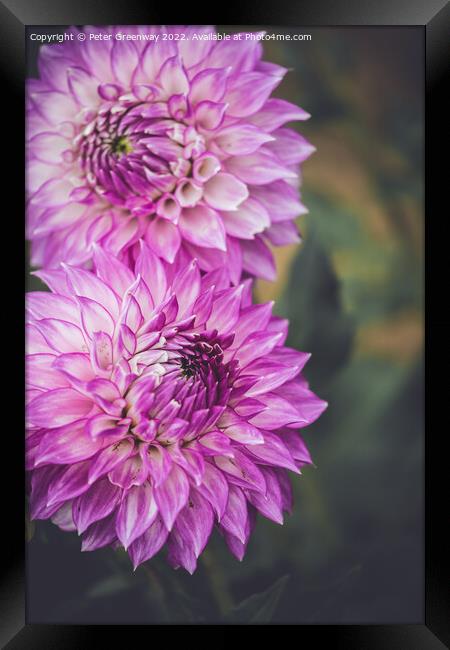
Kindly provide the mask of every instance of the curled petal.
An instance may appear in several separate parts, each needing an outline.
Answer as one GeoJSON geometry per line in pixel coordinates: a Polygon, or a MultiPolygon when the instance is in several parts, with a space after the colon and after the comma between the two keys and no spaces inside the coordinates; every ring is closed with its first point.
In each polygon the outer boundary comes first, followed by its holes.
{"type": "Polygon", "coordinates": [[[129,552],[133,565],[134,569],[144,562],[152,558],[162,547],[166,541],[169,533],[160,516],[157,516],[154,522],[149,526],[145,532],[132,543],[129,548],[129,552]]]}
{"type": "Polygon", "coordinates": [[[214,519],[212,509],[208,502],[194,489],[192,489],[187,504],[178,516],[174,527],[170,535],[169,542],[169,551],[168,560],[174,567],[181,566],[192,574],[196,567],[196,560],[203,550],[211,533],[214,519]]]}
{"type": "Polygon", "coordinates": [[[79,534],[83,533],[92,523],[103,519],[113,511],[119,502],[121,494],[121,489],[111,484],[108,479],[101,479],[94,484],[83,494],[74,500],[72,507],[73,519],[74,523],[79,534]]]}
{"type": "Polygon", "coordinates": [[[156,518],[158,510],[153,494],[153,490],[149,483],[145,483],[144,485],[130,488],[124,497],[117,514],[116,523],[116,530],[117,536],[126,550],[129,545],[146,531],[156,518]]]}
{"type": "Polygon", "coordinates": [[[82,537],[82,542],[81,551],[93,551],[113,543],[117,538],[115,527],[115,515],[113,514],[99,521],[92,523],[82,537]]]}
{"type": "Polygon", "coordinates": [[[134,450],[134,443],[129,439],[126,438],[109,446],[102,450],[90,464],[88,475],[88,483],[91,485],[99,478],[127,460],[134,450]]]}
{"type": "Polygon", "coordinates": [[[87,415],[92,410],[92,402],[87,398],[70,388],[60,388],[43,393],[36,398],[28,405],[27,414],[29,421],[36,426],[43,427],[53,428],[69,424],[87,415]]]}
{"type": "Polygon", "coordinates": [[[155,488],[154,493],[156,502],[160,513],[166,527],[170,532],[179,512],[185,506],[189,493],[189,483],[185,473],[182,469],[175,465],[171,469],[170,474],[162,484],[155,488]]]}
{"type": "Polygon", "coordinates": [[[182,213],[179,223],[180,230],[187,241],[202,247],[207,247],[216,248],[220,250],[226,250],[225,230],[222,221],[216,211],[205,206],[197,206],[193,208],[185,208],[182,213]]]}

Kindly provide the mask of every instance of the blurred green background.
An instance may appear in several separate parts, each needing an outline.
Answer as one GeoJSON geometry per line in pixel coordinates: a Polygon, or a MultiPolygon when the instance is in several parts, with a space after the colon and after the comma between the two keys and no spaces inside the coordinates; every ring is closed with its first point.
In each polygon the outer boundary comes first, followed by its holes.
{"type": "Polygon", "coordinates": [[[302,198],[310,212],[298,220],[304,243],[275,250],[279,273],[277,283],[257,282],[255,300],[276,299],[276,313],[291,319],[289,344],[313,354],[305,372],[314,391],[331,404],[319,421],[303,431],[317,468],[305,468],[301,477],[292,476],[296,506],[282,528],[260,517],[242,564],[230,555],[221,537],[215,534],[194,576],[168,568],[163,553],[134,572],[124,552],[107,549],[81,555],[77,535],[62,532],[46,521],[28,525],[28,618],[30,622],[150,623],[155,622],[413,623],[423,621],[424,453],[423,426],[423,31],[415,28],[306,28],[285,30],[268,27],[267,32],[311,33],[311,42],[264,42],[265,58],[292,69],[275,94],[303,106],[313,117],[296,126],[318,149],[303,166],[302,198]]]}

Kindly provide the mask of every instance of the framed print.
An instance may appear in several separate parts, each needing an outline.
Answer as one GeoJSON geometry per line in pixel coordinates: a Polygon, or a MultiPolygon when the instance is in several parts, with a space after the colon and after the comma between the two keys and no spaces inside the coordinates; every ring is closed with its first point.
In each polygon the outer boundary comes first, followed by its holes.
{"type": "MultiPolygon", "coordinates": [[[[16,432],[4,455],[11,476],[5,488],[5,535],[9,543],[0,590],[2,642],[6,648],[91,647],[113,625],[113,644],[143,626],[222,628],[302,626],[301,633],[339,648],[443,648],[448,641],[445,609],[446,553],[439,527],[446,509],[440,425],[425,427],[425,215],[442,245],[447,221],[436,203],[445,167],[436,163],[443,141],[441,127],[449,6],[438,1],[417,8],[359,3],[339,8],[326,2],[284,11],[242,6],[239,14],[220,19],[200,15],[164,17],[135,3],[97,3],[95,7],[11,1],[1,3],[2,59],[9,106],[18,105],[5,127],[7,222],[19,225],[7,246],[18,240],[17,260],[25,246],[25,319],[17,288],[9,304],[17,306],[18,346],[7,344],[17,380],[15,414],[24,412],[24,437],[16,432]]],[[[445,382],[430,394],[431,417],[445,404],[445,382]]],[[[430,270],[445,278],[445,259],[433,245],[430,270]]],[[[430,318],[434,341],[447,333],[446,320],[430,318]]],[[[12,285],[18,268],[8,262],[5,289],[12,285]]]]}

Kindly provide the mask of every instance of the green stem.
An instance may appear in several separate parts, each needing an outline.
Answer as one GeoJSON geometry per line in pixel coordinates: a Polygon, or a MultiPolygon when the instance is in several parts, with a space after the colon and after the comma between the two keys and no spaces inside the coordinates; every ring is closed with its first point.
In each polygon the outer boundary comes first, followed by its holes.
{"type": "Polygon", "coordinates": [[[147,565],[149,563],[143,563],[142,567],[148,575],[151,584],[157,596],[157,600],[162,606],[163,611],[165,615],[166,620],[169,621],[170,619],[167,608],[167,603],[164,589],[159,578],[154,570],[147,565]]]}
{"type": "Polygon", "coordinates": [[[211,549],[206,549],[201,556],[203,562],[207,570],[211,589],[213,593],[221,616],[223,616],[231,610],[234,604],[228,586],[224,573],[222,571],[219,563],[215,561],[214,555],[211,551],[211,549]]]}

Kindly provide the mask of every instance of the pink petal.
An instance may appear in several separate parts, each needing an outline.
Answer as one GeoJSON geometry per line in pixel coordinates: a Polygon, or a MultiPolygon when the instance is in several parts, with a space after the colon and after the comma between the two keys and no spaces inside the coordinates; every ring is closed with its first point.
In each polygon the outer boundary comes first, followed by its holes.
{"type": "Polygon", "coordinates": [[[251,274],[269,281],[274,281],[276,278],[276,271],[275,262],[272,253],[260,237],[256,236],[254,240],[248,241],[243,240],[241,244],[243,256],[243,267],[247,272],[251,274]]]}
{"type": "Polygon", "coordinates": [[[97,479],[113,469],[113,468],[122,463],[130,456],[134,449],[134,444],[130,439],[125,439],[102,450],[94,460],[90,464],[88,480],[89,484],[93,484],[97,479]]]}
{"type": "Polygon", "coordinates": [[[202,483],[198,486],[198,490],[202,495],[211,505],[220,521],[225,510],[228,498],[228,484],[222,473],[219,469],[209,462],[205,462],[205,469],[202,483]]]}
{"type": "Polygon", "coordinates": [[[119,296],[124,295],[129,286],[133,283],[134,277],[130,270],[114,256],[109,254],[102,248],[96,244],[93,244],[93,257],[96,271],[100,279],[114,287],[119,296]]]}
{"type": "Polygon", "coordinates": [[[240,419],[224,429],[224,433],[232,439],[242,444],[253,445],[258,445],[264,443],[264,437],[260,431],[260,430],[255,427],[248,422],[240,419]]]}
{"type": "Polygon", "coordinates": [[[288,449],[291,455],[294,460],[303,464],[312,464],[312,459],[304,441],[300,435],[296,432],[285,428],[282,432],[279,432],[280,437],[288,449]]]}
{"type": "Polygon", "coordinates": [[[34,317],[38,319],[51,318],[70,322],[79,326],[80,322],[78,309],[74,300],[63,296],[41,291],[34,291],[26,294],[26,307],[34,317]]]}
{"type": "Polygon", "coordinates": [[[297,243],[301,241],[297,225],[294,221],[282,221],[284,222],[275,223],[265,231],[265,235],[272,245],[281,246],[297,243]]]}
{"type": "Polygon", "coordinates": [[[264,461],[268,464],[288,469],[294,472],[298,473],[297,467],[288,449],[284,444],[278,435],[266,431],[264,435],[264,444],[262,445],[247,447],[249,452],[258,459],[264,461]]]}
{"type": "Polygon", "coordinates": [[[234,326],[238,319],[239,315],[243,287],[240,284],[238,287],[227,290],[218,298],[214,301],[211,313],[206,325],[208,329],[217,329],[222,335],[232,331],[234,326]]]}
{"type": "Polygon", "coordinates": [[[255,234],[262,232],[270,226],[270,217],[268,212],[258,201],[253,198],[249,198],[245,202],[241,203],[235,211],[231,212],[222,212],[221,215],[227,234],[241,239],[254,239],[255,234]]]}
{"type": "Polygon", "coordinates": [[[87,352],[88,350],[81,329],[71,323],[57,319],[50,318],[37,321],[34,324],[50,346],[58,352],[63,353],[78,352],[82,351],[87,352]]]}
{"type": "Polygon", "coordinates": [[[116,256],[125,248],[130,246],[139,236],[139,225],[136,218],[129,218],[124,220],[121,224],[111,230],[107,237],[102,241],[102,245],[111,253],[116,256]]]}
{"type": "Polygon", "coordinates": [[[256,332],[249,335],[237,351],[236,356],[239,360],[240,367],[245,368],[250,363],[256,359],[264,357],[272,351],[275,346],[279,345],[282,338],[282,333],[277,333],[269,332],[256,332]]]}
{"type": "Polygon", "coordinates": [[[234,407],[237,414],[244,418],[249,418],[261,412],[266,408],[263,402],[256,399],[250,398],[246,398],[237,400],[233,399],[229,403],[234,407]]]}
{"type": "Polygon", "coordinates": [[[252,195],[259,200],[262,204],[271,214],[272,222],[284,221],[295,218],[307,211],[300,201],[297,189],[293,187],[283,180],[277,180],[267,185],[254,187],[252,189],[252,195]],[[276,203],[277,210],[272,209],[276,203]]]}
{"type": "Polygon", "coordinates": [[[73,380],[86,382],[91,380],[96,377],[87,354],[77,353],[60,354],[53,362],[53,367],[66,376],[69,380],[73,380]]]}
{"type": "Polygon", "coordinates": [[[52,430],[44,435],[40,443],[35,459],[35,466],[47,464],[67,464],[76,463],[90,458],[96,454],[102,446],[102,439],[93,440],[86,430],[86,421],[84,419],[52,430]]]}
{"type": "MultiPolygon", "coordinates": [[[[295,366],[291,367],[284,367],[276,363],[269,367],[268,365],[266,371],[251,388],[247,389],[247,395],[250,397],[258,397],[263,394],[274,390],[295,377],[299,371],[295,366]]],[[[253,374],[251,369],[253,364],[250,364],[246,369],[246,373],[253,374]]]]}
{"type": "Polygon", "coordinates": [[[154,490],[155,499],[158,506],[159,511],[167,529],[172,530],[173,525],[178,514],[185,505],[189,494],[189,483],[185,473],[182,469],[174,465],[168,477],[165,482],[154,490]]]}
{"type": "Polygon", "coordinates": [[[137,340],[135,335],[133,331],[126,325],[122,324],[119,331],[119,335],[118,344],[119,354],[128,360],[135,353],[137,346],[137,340]]]}
{"type": "Polygon", "coordinates": [[[113,511],[118,504],[121,494],[120,488],[112,485],[108,479],[101,479],[94,484],[83,494],[74,500],[72,508],[74,522],[79,534],[83,533],[94,522],[105,518],[113,511]]]}
{"type": "Polygon", "coordinates": [[[47,91],[45,92],[31,92],[30,97],[36,110],[49,124],[57,126],[66,121],[73,122],[79,109],[72,95],[53,91],[47,91]]]}
{"type": "Polygon", "coordinates": [[[248,190],[246,185],[230,174],[224,173],[219,173],[205,183],[204,190],[204,196],[208,204],[214,209],[229,211],[236,210],[241,203],[248,197],[248,190]]]}
{"type": "Polygon", "coordinates": [[[83,69],[78,67],[71,67],[67,69],[68,85],[75,100],[83,107],[95,108],[100,102],[100,98],[97,91],[98,83],[93,76],[83,69]]]}
{"type": "Polygon", "coordinates": [[[240,540],[242,544],[245,544],[248,538],[246,534],[248,513],[247,510],[247,500],[240,488],[230,485],[229,488],[229,496],[226,510],[221,520],[221,527],[223,528],[240,540]]]}
{"type": "Polygon", "coordinates": [[[149,42],[141,55],[140,64],[142,79],[151,84],[156,78],[163,64],[170,58],[176,56],[177,52],[177,48],[175,42],[167,40],[157,42],[149,42]]]}
{"type": "MultiPolygon", "coordinates": [[[[234,285],[238,284],[241,280],[242,270],[242,253],[239,240],[235,238],[227,235],[227,244],[226,263],[231,283],[234,285]]],[[[245,290],[244,288],[243,295],[245,290]]]]}
{"type": "Polygon", "coordinates": [[[281,502],[282,510],[291,513],[293,505],[293,495],[292,488],[287,471],[283,469],[274,468],[273,471],[278,482],[280,488],[281,496],[281,502]]]}
{"type": "Polygon", "coordinates": [[[72,301],[73,299],[73,290],[68,286],[66,274],[63,270],[57,269],[35,271],[31,274],[39,278],[43,282],[55,293],[67,297],[72,301]]]}
{"type": "Polygon", "coordinates": [[[223,41],[214,42],[214,46],[211,52],[207,58],[207,65],[213,67],[226,67],[232,65],[232,73],[236,75],[240,73],[252,70],[257,62],[261,58],[262,48],[261,43],[256,39],[246,39],[244,34],[239,40],[223,41]]]}
{"type": "Polygon", "coordinates": [[[85,206],[75,203],[68,203],[66,205],[48,209],[41,215],[35,226],[32,230],[32,238],[38,238],[50,235],[58,231],[64,231],[71,226],[77,227],[82,220],[85,213],[85,206]]]}
{"type": "Polygon", "coordinates": [[[251,423],[255,426],[264,429],[273,430],[285,426],[300,427],[309,424],[307,418],[302,416],[290,401],[274,393],[267,393],[258,396],[258,400],[262,401],[266,406],[266,408],[251,418],[251,423]]]}
{"type": "Polygon", "coordinates": [[[215,211],[205,206],[199,205],[193,208],[184,208],[178,225],[184,238],[188,241],[201,247],[210,247],[225,251],[226,249],[225,230],[221,219],[215,211]]]}
{"type": "Polygon", "coordinates": [[[134,569],[144,562],[152,558],[162,547],[166,541],[168,536],[168,532],[160,516],[157,516],[154,522],[148,527],[146,531],[131,544],[128,551],[132,561],[134,569]]]}
{"type": "Polygon", "coordinates": [[[155,305],[159,305],[162,301],[166,293],[167,286],[166,275],[163,265],[160,260],[153,252],[149,246],[142,240],[140,242],[140,252],[136,261],[135,268],[135,273],[141,275],[147,286],[151,291],[155,305]]]}
{"type": "Polygon", "coordinates": [[[211,131],[219,127],[222,122],[223,121],[227,105],[224,103],[218,103],[207,100],[204,100],[197,104],[194,110],[195,122],[196,126],[206,130],[211,131]]]}
{"type": "Polygon", "coordinates": [[[111,337],[103,331],[94,332],[92,336],[91,349],[91,358],[94,365],[98,370],[105,370],[109,368],[113,361],[113,347],[111,337]]]}
{"type": "Polygon", "coordinates": [[[235,449],[233,459],[223,456],[215,456],[215,462],[219,469],[226,473],[229,481],[241,487],[259,491],[264,493],[266,488],[264,478],[261,472],[255,463],[250,460],[247,456],[235,449]]]}
{"type": "Polygon", "coordinates": [[[267,326],[267,330],[271,332],[277,332],[282,333],[282,338],[280,342],[280,345],[284,344],[286,340],[288,332],[289,322],[287,319],[283,319],[275,316],[273,316],[267,326]]]}
{"type": "Polygon", "coordinates": [[[68,500],[80,495],[88,489],[87,477],[90,461],[84,461],[68,467],[61,476],[52,483],[49,490],[48,506],[68,500]]]}
{"type": "Polygon", "coordinates": [[[33,204],[38,205],[42,205],[45,209],[52,208],[58,208],[65,205],[70,202],[70,194],[74,188],[71,182],[64,178],[51,178],[39,188],[39,190],[33,195],[32,200],[33,204]]]}
{"type": "Polygon", "coordinates": [[[48,390],[67,387],[70,385],[66,378],[53,368],[53,363],[56,358],[53,354],[34,354],[28,356],[26,360],[26,376],[27,386],[48,390]]]}
{"type": "Polygon", "coordinates": [[[115,320],[118,316],[118,311],[119,303],[117,297],[110,287],[92,273],[79,268],[76,268],[63,264],[67,277],[68,283],[71,287],[76,295],[83,297],[89,298],[101,304],[115,320]]]}
{"type": "Polygon", "coordinates": [[[125,490],[128,490],[134,486],[139,487],[145,482],[148,476],[148,471],[147,466],[143,464],[141,458],[137,455],[128,458],[121,463],[116,465],[108,474],[109,481],[125,490]]]}
{"type": "Polygon", "coordinates": [[[209,504],[196,490],[192,489],[190,494],[188,503],[178,516],[176,522],[169,539],[169,550],[168,561],[174,566],[182,566],[191,574],[195,571],[196,565],[196,560],[203,550],[208,540],[212,530],[214,519],[212,509],[209,504]]]}
{"type": "Polygon", "coordinates": [[[266,495],[253,492],[247,494],[250,503],[266,517],[279,524],[283,524],[283,501],[281,493],[281,489],[275,473],[269,468],[260,468],[264,474],[267,487],[266,495]]]}
{"type": "MultiPolygon", "coordinates": [[[[189,39],[177,41],[178,50],[185,66],[190,69],[197,64],[203,66],[205,65],[204,60],[214,45],[214,42],[205,38],[196,42],[196,46],[192,48],[192,41],[189,39]]],[[[196,25],[192,30],[187,30],[191,39],[193,33],[200,34],[204,36],[215,33],[214,27],[205,25],[200,26],[196,25]]],[[[164,44],[168,42],[158,43],[159,48],[164,44]]]]}
{"type": "Polygon", "coordinates": [[[226,77],[222,68],[208,68],[198,73],[190,82],[189,99],[192,106],[194,106],[202,100],[209,100],[215,102],[220,102],[225,92],[226,84],[226,77]]]}
{"type": "Polygon", "coordinates": [[[115,525],[115,514],[113,514],[99,521],[93,523],[83,535],[82,540],[81,552],[96,550],[112,543],[117,540],[115,525]]]}
{"type": "Polygon", "coordinates": [[[164,448],[158,445],[151,445],[148,449],[146,454],[145,461],[148,467],[150,477],[152,481],[152,485],[156,488],[165,482],[172,468],[172,461],[169,452],[164,448]]]}
{"type": "Polygon", "coordinates": [[[40,50],[38,65],[40,77],[48,85],[52,87],[56,90],[65,93],[69,92],[66,70],[72,63],[71,59],[61,56],[59,52],[57,52],[57,48],[47,47],[43,46],[40,50]]]}
{"type": "Polygon", "coordinates": [[[145,532],[155,519],[158,513],[158,509],[153,494],[152,486],[148,483],[143,484],[145,485],[132,487],[125,496],[118,510],[116,521],[116,530],[117,536],[123,545],[126,550],[132,542],[145,532]]]}
{"type": "Polygon", "coordinates": [[[245,183],[257,185],[264,185],[280,179],[297,179],[297,174],[281,163],[271,151],[261,146],[259,150],[252,154],[242,156],[238,156],[228,159],[226,163],[227,170],[245,183]]]}
{"type": "Polygon", "coordinates": [[[30,515],[31,519],[46,519],[52,515],[60,506],[54,505],[50,508],[47,506],[49,489],[53,483],[61,477],[66,468],[55,465],[51,465],[35,469],[32,474],[31,483],[30,508],[30,515]]]}
{"type": "Polygon", "coordinates": [[[32,401],[28,406],[27,415],[31,423],[39,427],[50,428],[54,428],[71,423],[87,415],[92,408],[92,402],[88,399],[70,388],[61,388],[48,391],[42,394],[32,401]]]}
{"type": "Polygon", "coordinates": [[[214,455],[218,454],[225,455],[233,455],[229,437],[219,431],[211,431],[201,436],[198,440],[200,450],[203,446],[202,452],[203,454],[214,455]]]}
{"type": "Polygon", "coordinates": [[[257,128],[255,125],[239,122],[224,127],[219,130],[214,140],[217,146],[222,150],[224,154],[231,156],[249,154],[254,152],[263,144],[272,141],[274,137],[257,128]]]}
{"type": "Polygon", "coordinates": [[[171,97],[172,95],[185,94],[189,91],[189,83],[179,57],[175,56],[166,60],[161,69],[157,79],[157,83],[160,84],[164,92],[164,97],[171,97]]]}
{"type": "Polygon", "coordinates": [[[33,137],[28,143],[29,151],[40,160],[45,163],[49,163],[54,165],[63,163],[62,153],[70,147],[70,144],[66,138],[54,132],[43,132],[33,137]]]}
{"type": "Polygon", "coordinates": [[[132,421],[128,418],[121,420],[122,425],[118,424],[120,418],[110,416],[104,413],[101,413],[88,419],[86,426],[86,430],[89,436],[94,440],[103,436],[116,434],[121,437],[127,433],[129,424],[126,420],[132,421]]]}
{"type": "Polygon", "coordinates": [[[304,161],[317,149],[312,145],[302,136],[294,130],[286,128],[279,128],[272,133],[276,140],[268,144],[268,148],[275,153],[284,165],[295,165],[304,161]]]}
{"type": "Polygon", "coordinates": [[[104,307],[94,300],[84,297],[78,297],[77,300],[79,304],[81,319],[84,331],[88,338],[92,338],[95,332],[104,332],[110,336],[113,336],[115,324],[109,312],[104,307]]]}
{"type": "Polygon", "coordinates": [[[177,253],[181,243],[181,239],[178,227],[166,219],[160,218],[155,218],[149,225],[145,237],[146,242],[156,254],[171,263],[173,262],[177,253]]]}
{"type": "Polygon", "coordinates": [[[175,445],[171,445],[168,449],[177,465],[183,468],[186,473],[191,477],[196,485],[199,486],[203,479],[205,472],[205,463],[202,454],[188,448],[180,448],[175,445]]]}
{"type": "Polygon", "coordinates": [[[307,120],[311,115],[299,107],[285,100],[273,98],[268,100],[260,110],[250,118],[251,122],[263,130],[270,133],[285,123],[295,120],[307,120]]]}
{"type": "Polygon", "coordinates": [[[240,313],[239,319],[235,327],[235,337],[232,348],[239,348],[247,337],[256,331],[265,331],[271,315],[273,303],[269,303],[254,305],[248,307],[240,313]]]}
{"type": "Polygon", "coordinates": [[[26,335],[26,353],[30,355],[39,354],[47,354],[51,353],[54,356],[55,350],[50,347],[43,336],[33,324],[27,323],[25,327],[26,335]]]}
{"type": "Polygon", "coordinates": [[[188,315],[192,313],[193,306],[196,301],[200,291],[200,272],[197,263],[194,261],[188,265],[178,274],[176,276],[173,283],[173,290],[177,298],[180,316],[188,315]]]}
{"type": "Polygon", "coordinates": [[[130,86],[132,76],[138,64],[139,60],[138,52],[134,43],[126,40],[114,41],[111,51],[111,67],[114,75],[118,82],[126,88],[130,86]]]}
{"type": "Polygon", "coordinates": [[[72,532],[76,530],[72,515],[72,501],[68,501],[52,516],[51,520],[55,524],[61,529],[68,532],[72,532]]]}
{"type": "Polygon", "coordinates": [[[247,117],[257,112],[264,104],[274,88],[280,83],[281,79],[280,75],[268,75],[263,73],[253,72],[248,72],[238,75],[231,84],[230,82],[225,98],[229,106],[226,113],[235,117],[247,117]]]}

